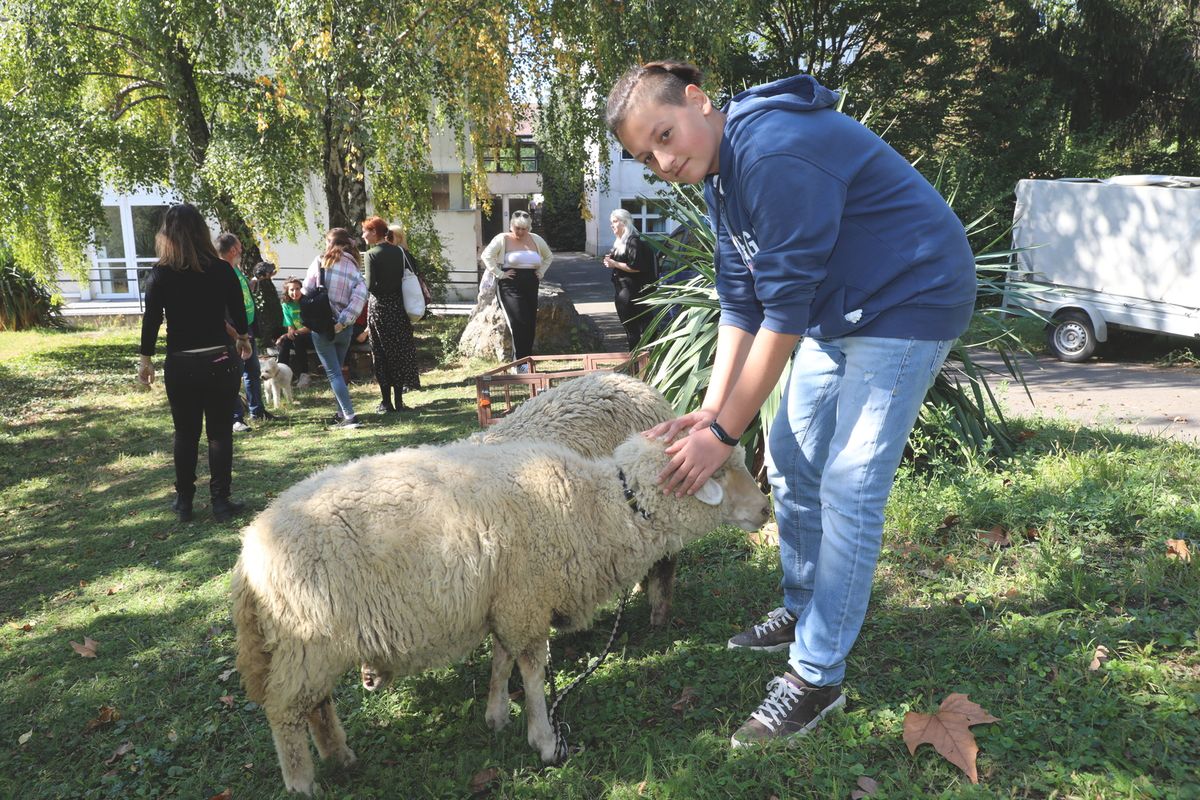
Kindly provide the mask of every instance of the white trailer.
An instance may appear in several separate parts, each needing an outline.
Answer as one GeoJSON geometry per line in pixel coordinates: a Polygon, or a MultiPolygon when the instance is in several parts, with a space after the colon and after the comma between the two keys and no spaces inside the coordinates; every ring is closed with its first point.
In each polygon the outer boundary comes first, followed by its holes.
{"type": "Polygon", "coordinates": [[[1138,175],[1106,179],[1021,180],[1017,185],[1013,232],[1017,266],[1012,278],[1025,284],[1006,293],[1005,305],[1026,307],[1052,321],[1048,331],[1051,350],[1061,361],[1086,361],[1115,328],[1188,337],[1200,344],[1200,178],[1138,175]]]}

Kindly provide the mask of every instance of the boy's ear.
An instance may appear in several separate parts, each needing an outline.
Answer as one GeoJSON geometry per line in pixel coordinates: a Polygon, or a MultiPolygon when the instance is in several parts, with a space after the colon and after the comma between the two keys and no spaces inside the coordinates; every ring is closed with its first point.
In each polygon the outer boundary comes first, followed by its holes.
{"type": "Polygon", "coordinates": [[[694,84],[689,84],[685,89],[685,98],[688,103],[696,105],[702,113],[708,113],[712,108],[711,101],[703,90],[698,86],[694,84]]]}

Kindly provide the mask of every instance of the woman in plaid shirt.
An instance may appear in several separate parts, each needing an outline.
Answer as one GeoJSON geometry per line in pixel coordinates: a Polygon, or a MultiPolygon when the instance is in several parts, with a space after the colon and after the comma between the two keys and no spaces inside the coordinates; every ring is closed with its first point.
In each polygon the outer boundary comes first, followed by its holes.
{"type": "Polygon", "coordinates": [[[360,271],[351,234],[345,228],[334,228],[326,234],[327,250],[315,259],[308,269],[302,288],[304,294],[312,294],[320,283],[320,269],[325,268],[324,281],[335,320],[333,337],[312,331],[313,347],[325,371],[338,404],[339,411],[334,420],[334,426],[340,428],[355,428],[359,426],[342,372],[341,367],[350,346],[354,323],[365,305],[367,297],[367,285],[360,271]]]}

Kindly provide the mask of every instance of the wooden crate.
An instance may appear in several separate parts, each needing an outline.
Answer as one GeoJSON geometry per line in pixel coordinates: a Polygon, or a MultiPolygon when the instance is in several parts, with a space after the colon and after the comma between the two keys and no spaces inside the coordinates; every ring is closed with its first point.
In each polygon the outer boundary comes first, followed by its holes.
{"type": "MultiPolygon", "coordinates": [[[[629,352],[529,356],[500,366],[476,376],[477,409],[480,426],[485,428],[508,415],[521,402],[566,380],[596,371],[608,372],[627,367],[630,361],[629,352]],[[517,372],[523,364],[528,366],[528,372],[517,372]]],[[[646,364],[646,354],[641,354],[638,359],[640,368],[646,364]]]]}

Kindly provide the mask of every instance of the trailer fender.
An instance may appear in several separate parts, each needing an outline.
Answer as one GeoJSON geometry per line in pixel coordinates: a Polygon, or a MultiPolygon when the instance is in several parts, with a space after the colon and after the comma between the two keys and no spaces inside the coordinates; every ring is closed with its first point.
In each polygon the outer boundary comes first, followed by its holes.
{"type": "Polygon", "coordinates": [[[1089,303],[1073,300],[1069,302],[1064,302],[1054,307],[1049,319],[1052,319],[1062,311],[1076,309],[1087,314],[1093,326],[1097,342],[1106,342],[1108,338],[1107,323],[1103,317],[1095,307],[1089,303]]]}

